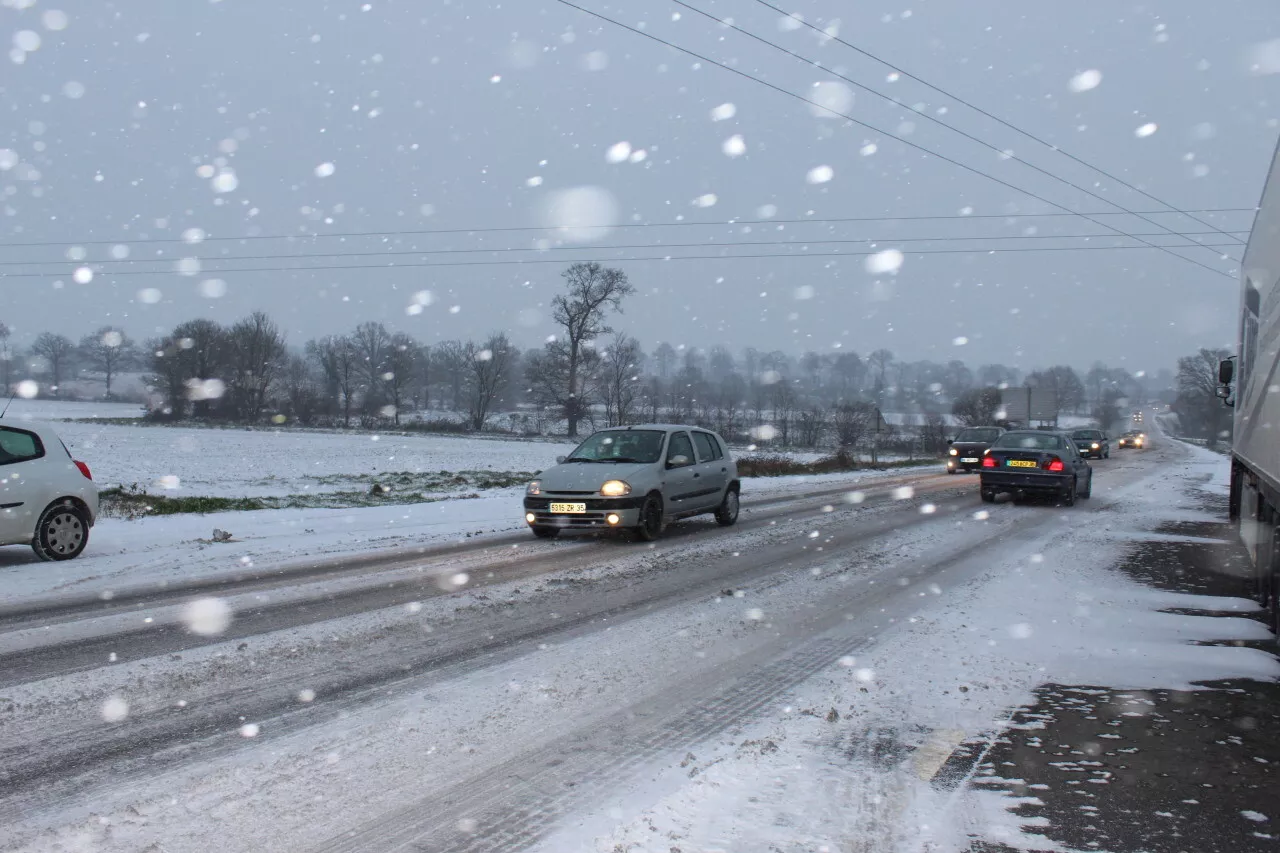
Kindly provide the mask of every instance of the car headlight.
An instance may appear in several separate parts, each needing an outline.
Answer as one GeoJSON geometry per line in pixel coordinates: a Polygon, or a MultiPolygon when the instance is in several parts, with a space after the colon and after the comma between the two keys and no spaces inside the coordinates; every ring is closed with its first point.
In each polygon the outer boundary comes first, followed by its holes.
{"type": "Polygon", "coordinates": [[[949,455],[954,456],[958,456],[958,451],[954,448],[950,448],[949,451],[949,455]]]}
{"type": "Polygon", "coordinates": [[[529,495],[541,495],[541,484],[539,480],[534,480],[528,484],[526,492],[529,495]]]}
{"type": "Polygon", "coordinates": [[[1095,450],[1100,448],[1100,444],[1095,442],[1091,444],[1091,449],[1095,449],[1095,450]]]}
{"type": "Polygon", "coordinates": [[[618,480],[611,480],[604,483],[599,491],[603,496],[614,497],[624,496],[630,494],[631,490],[631,486],[624,481],[618,480]]]}

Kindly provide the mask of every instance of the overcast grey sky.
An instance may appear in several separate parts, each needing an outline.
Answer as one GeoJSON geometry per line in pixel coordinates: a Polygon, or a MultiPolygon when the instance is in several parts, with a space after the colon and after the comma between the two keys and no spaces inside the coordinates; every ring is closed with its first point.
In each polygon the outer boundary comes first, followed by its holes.
{"type": "MultiPolygon", "coordinates": [[[[902,357],[1034,365],[1100,360],[1152,370],[1199,346],[1234,343],[1235,283],[1155,250],[913,255],[975,243],[899,242],[914,237],[1108,234],[1081,218],[952,219],[407,234],[423,230],[526,228],[564,222],[668,223],[1058,212],[1056,208],[735,75],[549,0],[401,2],[0,0],[0,18],[17,51],[1,61],[0,269],[25,276],[0,279],[0,315],[23,339],[45,328],[76,336],[111,321],[142,338],[196,315],[227,321],[257,308],[278,317],[294,344],[374,318],[430,341],[503,329],[528,346],[554,332],[544,312],[567,259],[790,253],[793,257],[618,262],[638,288],[619,323],[643,341],[809,350],[890,348],[902,357]],[[811,242],[868,238],[906,255],[897,274],[869,273],[863,259],[793,255],[869,251],[859,244],[811,242]],[[180,242],[188,228],[216,237],[373,232],[383,236],[324,239],[180,242]],[[214,273],[216,255],[255,257],[223,267],[366,266],[361,269],[214,273]],[[532,249],[542,241],[554,252],[441,254],[445,249],[532,249]],[[668,244],[768,241],[725,250],[668,244]],[[199,274],[178,274],[178,260],[202,257],[199,274]],[[407,313],[422,290],[433,298],[418,314],[407,313]],[[87,283],[70,274],[83,263],[94,272],[87,283]],[[381,268],[388,264],[470,264],[381,268]]],[[[1048,3],[770,0],[1183,209],[1253,207],[1277,137],[1280,10],[1273,0],[1048,3]]],[[[847,105],[838,79],[665,0],[579,0],[580,4],[808,97],[1078,211],[1116,210],[912,114],[912,105],[1135,211],[1161,207],[830,40],[750,0],[697,0],[692,4],[901,100],[901,108],[858,90],[847,105]]],[[[1248,212],[1204,216],[1223,230],[1248,229],[1248,212]]],[[[1114,227],[1144,234],[1161,230],[1134,217],[1107,217],[1114,227]]],[[[1235,268],[1205,248],[1185,254],[1225,272],[1235,268]]],[[[988,246],[1085,245],[1078,241],[1017,240],[988,246]]],[[[1208,230],[1185,218],[1161,216],[1174,230],[1208,230]]]]}

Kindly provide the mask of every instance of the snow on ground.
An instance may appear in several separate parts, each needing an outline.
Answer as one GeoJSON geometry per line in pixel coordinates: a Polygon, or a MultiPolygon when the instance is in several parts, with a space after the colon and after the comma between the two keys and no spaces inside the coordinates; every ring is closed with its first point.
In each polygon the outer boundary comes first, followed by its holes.
{"type": "MultiPolygon", "coordinates": [[[[4,602],[11,605],[25,598],[126,589],[159,582],[177,582],[239,572],[244,569],[394,549],[409,549],[525,530],[521,507],[523,488],[489,489],[476,498],[452,498],[426,503],[342,509],[280,509],[206,514],[182,514],[135,519],[103,518],[93,527],[87,552],[73,562],[41,563],[25,545],[0,548],[0,582],[4,602]],[[214,528],[226,530],[235,538],[230,542],[212,542],[214,528]]],[[[816,489],[846,486],[852,491],[872,486],[879,481],[928,472],[928,467],[919,470],[905,469],[749,480],[743,489],[744,509],[755,499],[803,494],[816,489]]]]}
{"type": "MultiPolygon", "coordinates": [[[[1256,620],[1179,615],[1161,610],[1203,607],[1203,597],[1151,590],[1108,568],[1120,553],[1123,532],[1153,528],[1164,519],[1196,514],[1188,493],[1225,466],[1221,456],[1189,447],[1185,460],[1109,495],[1116,521],[991,550],[991,569],[973,582],[939,595],[931,609],[882,633],[873,648],[804,682],[785,704],[746,729],[690,749],[696,772],[655,767],[649,780],[616,792],[598,812],[578,817],[536,849],[613,851],[736,850],[968,851],[974,837],[985,837],[1020,850],[1056,850],[1014,811],[1020,801],[1007,795],[964,785],[953,791],[936,789],[929,781],[956,746],[966,739],[994,736],[1041,682],[1138,689],[1196,689],[1196,682],[1231,678],[1280,679],[1280,662],[1271,654],[1243,647],[1195,645],[1196,641],[1267,638],[1271,634],[1256,620]],[[894,749],[909,758],[894,762],[894,749]]],[[[1214,599],[1215,609],[1257,610],[1250,600],[1214,599]]]]}
{"type": "Polygon", "coordinates": [[[153,493],[208,496],[277,496],[368,487],[368,477],[394,472],[489,471],[535,472],[554,464],[555,457],[570,452],[575,444],[447,436],[253,429],[107,425],[63,422],[55,427],[77,456],[88,462],[101,485],[138,484],[153,493]],[[177,477],[178,488],[165,490],[160,478],[177,477]]]}
{"type": "Polygon", "coordinates": [[[145,407],[137,403],[89,402],[66,401],[39,399],[31,400],[16,398],[5,415],[6,420],[65,421],[63,420],[98,418],[142,418],[146,412],[145,407]]]}

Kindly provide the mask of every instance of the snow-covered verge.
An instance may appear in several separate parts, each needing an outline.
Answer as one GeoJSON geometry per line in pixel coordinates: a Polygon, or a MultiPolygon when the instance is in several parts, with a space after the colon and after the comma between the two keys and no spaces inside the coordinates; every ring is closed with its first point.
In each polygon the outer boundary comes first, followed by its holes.
{"type": "Polygon", "coordinates": [[[1014,812],[1020,800],[976,785],[937,786],[933,777],[960,743],[994,738],[1040,683],[1075,684],[1138,689],[1195,689],[1199,682],[1229,678],[1280,679],[1280,663],[1270,654],[1250,648],[1196,645],[1197,641],[1269,638],[1262,624],[1248,619],[1179,615],[1173,609],[1257,610],[1252,601],[1203,597],[1151,590],[1110,569],[1128,541],[1170,519],[1203,519],[1195,491],[1221,489],[1222,457],[1191,446],[1182,461],[1107,496],[1114,520],[1072,532],[1055,531],[1016,553],[991,551],[991,568],[972,582],[938,596],[930,608],[882,633],[870,650],[810,678],[754,725],[691,749],[682,766],[655,767],[648,781],[624,787],[593,813],[576,816],[537,849],[641,853],[680,850],[968,851],[976,837],[1024,850],[1059,850],[1014,812]]]}
{"type": "MultiPolygon", "coordinates": [[[[76,561],[41,563],[25,545],[0,548],[0,600],[11,605],[28,598],[113,591],[162,582],[174,583],[237,573],[253,568],[396,549],[410,549],[524,531],[521,504],[523,488],[491,489],[476,497],[448,499],[425,503],[341,509],[277,509],[203,515],[183,514],[136,519],[102,518],[92,530],[88,550],[76,561]],[[215,527],[233,534],[230,542],[213,541],[215,527]]],[[[802,495],[813,490],[846,486],[852,491],[889,479],[926,475],[937,467],[772,478],[749,481],[743,488],[744,509],[757,499],[802,495]]]]}

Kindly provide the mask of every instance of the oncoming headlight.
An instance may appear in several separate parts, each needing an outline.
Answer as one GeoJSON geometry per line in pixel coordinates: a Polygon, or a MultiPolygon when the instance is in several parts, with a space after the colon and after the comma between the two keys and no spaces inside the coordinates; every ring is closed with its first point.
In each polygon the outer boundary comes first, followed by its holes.
{"type": "Polygon", "coordinates": [[[952,456],[958,456],[958,452],[955,448],[951,448],[948,453],[952,456]]]}
{"type": "Polygon", "coordinates": [[[527,485],[527,495],[541,495],[540,480],[534,480],[527,485]]]}
{"type": "Polygon", "coordinates": [[[1100,448],[1100,444],[1096,442],[1095,442],[1091,444],[1091,449],[1095,449],[1095,450],[1100,448]]]}
{"type": "Polygon", "coordinates": [[[628,495],[631,491],[631,486],[624,481],[618,480],[611,480],[604,483],[601,488],[600,492],[603,496],[612,497],[618,497],[628,495]]]}

